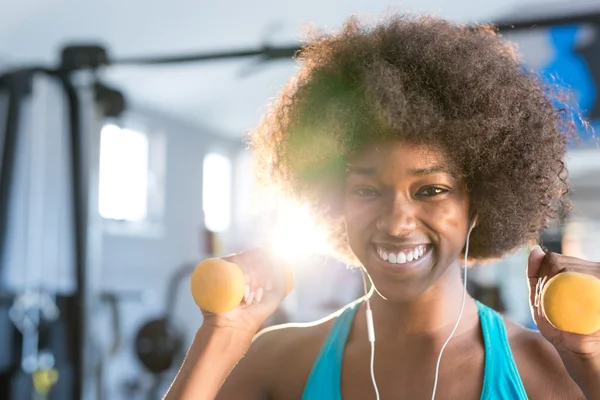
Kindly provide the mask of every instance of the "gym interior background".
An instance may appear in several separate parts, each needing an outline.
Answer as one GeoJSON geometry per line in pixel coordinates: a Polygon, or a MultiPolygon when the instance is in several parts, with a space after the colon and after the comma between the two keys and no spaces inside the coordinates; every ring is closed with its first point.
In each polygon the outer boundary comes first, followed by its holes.
{"type": "MultiPolygon", "coordinates": [[[[0,399],[160,399],[173,376],[202,318],[189,293],[189,273],[206,256],[225,254],[268,242],[275,232],[296,270],[297,287],[269,323],[315,320],[361,295],[361,277],[329,258],[301,256],[314,237],[302,213],[256,192],[251,176],[251,159],[242,138],[258,121],[268,102],[296,68],[291,55],[300,45],[300,27],[308,22],[327,29],[336,28],[349,13],[376,16],[388,11],[432,13],[465,23],[498,22],[506,38],[517,42],[526,64],[548,76],[557,76],[570,88],[592,126],[600,130],[600,7],[597,2],[551,2],[544,0],[456,1],[410,0],[399,4],[384,0],[273,2],[267,0],[208,2],[125,2],[29,1],[5,3],[0,18],[0,399]]],[[[544,236],[545,247],[600,262],[600,151],[596,137],[586,134],[570,151],[568,158],[576,210],[563,224],[549,229],[544,236]]],[[[470,276],[469,289],[477,298],[530,327],[524,272],[526,253],[522,252],[486,268],[476,268],[470,276]]]]}

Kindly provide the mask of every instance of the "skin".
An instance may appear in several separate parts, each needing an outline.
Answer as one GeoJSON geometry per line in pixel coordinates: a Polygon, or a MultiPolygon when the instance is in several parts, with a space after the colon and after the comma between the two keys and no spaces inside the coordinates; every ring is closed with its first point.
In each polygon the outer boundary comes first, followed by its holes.
{"type": "MultiPolygon", "coordinates": [[[[376,336],[375,374],[382,399],[395,398],[431,398],[435,368],[439,351],[453,328],[459,313],[463,292],[460,264],[468,230],[473,221],[466,186],[455,173],[456,169],[440,149],[429,146],[377,141],[365,147],[350,160],[344,194],[344,213],[350,245],[385,300],[376,294],[371,298],[376,336]],[[412,269],[390,265],[379,257],[375,245],[397,249],[427,244],[427,252],[412,269]]],[[[255,341],[234,368],[235,361],[231,361],[231,373],[224,367],[217,379],[226,379],[216,398],[222,400],[245,399],[299,399],[317,356],[333,321],[329,320],[312,328],[288,328],[267,332],[255,341]]],[[[529,398],[535,399],[583,399],[582,392],[570,376],[554,346],[540,334],[507,321],[507,329],[512,352],[529,398]]],[[[459,326],[445,351],[440,368],[437,397],[447,399],[480,399],[484,369],[484,350],[476,303],[468,296],[459,326]]],[[[375,398],[369,368],[370,353],[363,303],[357,313],[345,348],[340,386],[344,400],[375,398]]],[[[267,293],[258,306],[249,304],[225,316],[206,315],[203,329],[233,332],[248,332],[256,329],[276,308],[281,297],[267,293]]],[[[178,387],[192,386],[193,376],[178,377],[166,398],[193,398],[175,395],[178,387]]],[[[233,360],[245,352],[243,338],[239,346],[228,350],[233,360]]],[[[258,262],[239,256],[234,261],[249,269],[258,262]]],[[[254,272],[254,288],[264,284],[263,275],[254,272]]],[[[196,393],[196,398],[214,398],[208,391],[196,393]]],[[[219,358],[216,349],[213,358],[213,375],[219,358]]]]}

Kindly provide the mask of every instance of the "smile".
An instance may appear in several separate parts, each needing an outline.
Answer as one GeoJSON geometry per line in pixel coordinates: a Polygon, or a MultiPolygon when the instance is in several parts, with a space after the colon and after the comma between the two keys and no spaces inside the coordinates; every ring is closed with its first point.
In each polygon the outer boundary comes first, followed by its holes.
{"type": "Polygon", "coordinates": [[[399,250],[388,249],[378,246],[376,246],[377,253],[380,259],[389,263],[396,264],[402,264],[409,263],[416,260],[420,258],[426,253],[428,249],[428,245],[419,245],[412,248],[403,249],[399,250]]]}

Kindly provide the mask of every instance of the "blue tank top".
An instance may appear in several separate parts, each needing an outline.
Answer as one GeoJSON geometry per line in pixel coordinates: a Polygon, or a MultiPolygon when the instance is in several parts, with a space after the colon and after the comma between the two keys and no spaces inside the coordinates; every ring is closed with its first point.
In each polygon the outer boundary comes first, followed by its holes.
{"type": "MultiPolygon", "coordinates": [[[[516,366],[510,347],[504,323],[501,316],[495,311],[477,301],[478,310],[484,343],[485,356],[484,377],[481,396],[481,400],[526,400],[527,396],[516,366]]],[[[302,400],[342,400],[340,387],[342,362],[346,341],[357,309],[360,303],[356,302],[351,304],[340,314],[336,318],[324,343],[313,367],[305,387],[302,400]]]]}

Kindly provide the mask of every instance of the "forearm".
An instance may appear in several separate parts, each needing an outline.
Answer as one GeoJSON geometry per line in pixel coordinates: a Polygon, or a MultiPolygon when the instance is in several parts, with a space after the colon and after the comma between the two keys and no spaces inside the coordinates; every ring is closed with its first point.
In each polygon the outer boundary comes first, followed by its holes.
{"type": "Polygon", "coordinates": [[[229,329],[218,329],[202,327],[197,332],[184,361],[176,377],[163,400],[211,400],[215,398],[226,378],[248,349],[251,343],[252,338],[241,332],[229,329]]]}

